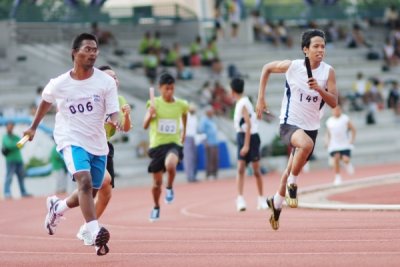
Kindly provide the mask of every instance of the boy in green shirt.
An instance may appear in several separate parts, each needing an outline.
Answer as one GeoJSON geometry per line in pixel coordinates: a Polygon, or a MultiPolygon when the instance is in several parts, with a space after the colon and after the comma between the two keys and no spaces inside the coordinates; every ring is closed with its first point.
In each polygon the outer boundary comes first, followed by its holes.
{"type": "Polygon", "coordinates": [[[143,128],[147,130],[150,126],[150,131],[149,135],[150,139],[149,154],[151,161],[148,167],[148,172],[153,174],[153,184],[152,191],[154,203],[154,207],[150,215],[150,222],[158,220],[160,212],[160,205],[159,201],[161,194],[162,181],[164,172],[168,173],[165,201],[169,205],[174,199],[173,183],[175,178],[177,165],[183,158],[183,143],[186,133],[186,122],[189,106],[186,101],[174,97],[175,80],[169,73],[163,73],[159,80],[159,89],[162,96],[151,99],[147,102],[148,109],[143,122],[143,128]],[[181,120],[182,122],[182,132],[181,129],[181,120]]]}

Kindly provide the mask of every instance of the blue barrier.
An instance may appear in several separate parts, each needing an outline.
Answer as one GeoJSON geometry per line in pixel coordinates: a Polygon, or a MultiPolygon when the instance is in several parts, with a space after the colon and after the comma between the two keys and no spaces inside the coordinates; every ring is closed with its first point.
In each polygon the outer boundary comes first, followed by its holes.
{"type": "MultiPolygon", "coordinates": [[[[226,142],[220,142],[218,146],[219,150],[219,169],[224,169],[231,168],[230,157],[228,147],[226,142]]],[[[205,170],[206,168],[206,155],[205,146],[202,142],[201,144],[197,145],[197,170],[205,170]]],[[[184,170],[184,166],[183,162],[180,162],[177,167],[177,170],[180,171],[184,170]]]]}
{"type": "MultiPolygon", "coordinates": [[[[11,121],[12,122],[15,124],[26,124],[30,125],[32,123],[32,119],[29,117],[13,117],[9,118],[0,116],[0,126],[5,125],[9,122],[11,121]]],[[[53,133],[53,129],[42,124],[39,124],[38,128],[44,132],[45,133],[52,137],[53,133]]]]}

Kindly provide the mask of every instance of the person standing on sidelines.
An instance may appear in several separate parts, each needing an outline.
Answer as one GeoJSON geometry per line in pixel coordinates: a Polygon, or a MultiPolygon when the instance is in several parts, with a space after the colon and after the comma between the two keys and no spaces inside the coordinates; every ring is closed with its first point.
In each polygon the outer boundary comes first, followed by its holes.
{"type": "Polygon", "coordinates": [[[2,154],[4,155],[6,162],[6,175],[4,181],[4,199],[12,199],[11,189],[12,179],[14,174],[16,174],[18,179],[18,183],[20,191],[22,197],[31,197],[32,195],[27,192],[25,185],[25,172],[22,154],[20,150],[17,146],[17,142],[19,141],[20,137],[13,133],[15,124],[11,121],[6,123],[6,133],[2,139],[2,154]]]}
{"type": "Polygon", "coordinates": [[[198,121],[196,113],[196,107],[193,103],[189,105],[189,111],[187,114],[187,127],[185,139],[183,147],[184,159],[183,157],[184,168],[188,182],[192,183],[198,181],[196,177],[197,175],[197,153],[196,138],[198,125],[198,121]]]}
{"type": "MultiPolygon", "coordinates": [[[[106,167],[105,176],[101,187],[96,195],[95,200],[96,217],[98,218],[102,215],[106,208],[112,196],[112,188],[114,188],[114,181],[115,177],[114,166],[114,147],[110,141],[110,139],[116,132],[116,128],[107,122],[111,118],[107,114],[104,126],[106,131],[107,141],[108,146],[109,150],[107,157],[107,163],[106,167]]],[[[121,127],[121,131],[128,132],[131,128],[131,119],[130,115],[131,111],[131,107],[123,96],[119,95],[118,98],[120,108],[119,115],[119,120],[121,127]]],[[[77,234],[77,238],[84,241],[84,245],[93,245],[93,241],[91,237],[90,233],[86,228],[86,224],[82,224],[77,234]]],[[[99,70],[103,71],[113,78],[116,83],[118,89],[119,87],[119,80],[115,72],[111,67],[107,65],[103,65],[98,68],[99,70]]]]}
{"type": "Polygon", "coordinates": [[[342,183],[342,178],[340,174],[340,162],[343,161],[346,170],[349,175],[354,174],[354,169],[350,161],[351,159],[351,150],[353,146],[355,140],[356,134],[356,129],[350,119],[347,115],[342,113],[342,110],[340,106],[336,106],[336,107],[332,109],[332,116],[327,119],[326,124],[327,130],[326,134],[327,140],[328,152],[333,161],[333,167],[335,174],[334,185],[338,185],[342,183]]]}
{"type": "Polygon", "coordinates": [[[29,136],[29,141],[33,140],[37,127],[45,115],[50,109],[53,103],[57,105],[57,112],[55,120],[54,139],[57,145],[57,149],[63,156],[68,170],[77,184],[78,189],[65,199],[60,199],[56,196],[47,197],[47,215],[45,219],[45,228],[50,235],[54,235],[58,224],[64,213],[69,209],[80,206],[84,218],[86,222],[86,228],[90,231],[97,255],[106,255],[109,251],[107,244],[110,238],[110,232],[104,227],[100,227],[96,214],[93,197],[101,186],[103,182],[108,151],[104,122],[105,114],[111,114],[109,123],[118,129],[119,110],[117,90],[115,81],[110,76],[94,67],[98,52],[98,42],[94,34],[82,33],[75,37],[73,41],[71,54],[73,63],[73,68],[65,73],[51,80],[45,87],[42,94],[42,99],[30,127],[24,132],[24,136],[29,136]]]}
{"type": "Polygon", "coordinates": [[[258,118],[261,118],[263,113],[267,111],[267,105],[265,99],[266,86],[270,76],[273,73],[285,73],[286,80],[284,97],[282,102],[280,118],[280,135],[283,141],[293,148],[289,158],[287,166],[282,175],[278,191],[273,197],[267,199],[268,206],[272,209],[272,214],[269,221],[274,230],[279,229],[279,218],[284,200],[286,195],[286,202],[291,208],[296,208],[298,204],[297,191],[297,178],[313,151],[320,123],[321,115],[323,111],[324,103],[326,103],[333,108],[338,104],[338,95],[336,84],[335,72],[333,68],[323,61],[325,54],[325,46],[326,44],[324,32],[318,29],[311,29],[306,31],[302,34],[301,47],[303,52],[309,59],[312,72],[312,77],[308,78],[307,70],[304,59],[292,60],[274,61],[264,65],[261,73],[258,97],[256,109],[258,118]]]}
{"type": "Polygon", "coordinates": [[[262,175],[260,165],[260,137],[258,133],[258,120],[252,104],[250,101],[248,96],[244,95],[244,80],[240,78],[235,78],[230,82],[232,96],[236,103],[234,113],[234,124],[237,134],[237,143],[238,147],[237,154],[238,159],[237,172],[237,185],[238,195],[236,201],[236,205],[237,211],[246,211],[246,203],[243,195],[246,166],[251,162],[257,186],[258,193],[257,204],[257,209],[266,209],[267,207],[266,200],[263,195],[263,186],[262,175]]]}
{"type": "Polygon", "coordinates": [[[174,199],[173,183],[175,178],[177,165],[183,158],[183,149],[182,145],[185,139],[187,115],[189,108],[187,101],[174,97],[175,83],[175,79],[168,73],[163,73],[159,79],[159,88],[161,96],[150,99],[147,103],[148,110],[144,118],[143,127],[146,131],[150,126],[149,138],[150,136],[149,155],[151,161],[148,167],[148,172],[153,174],[153,183],[152,192],[154,203],[154,207],[151,212],[149,220],[153,222],[159,219],[160,213],[160,201],[163,173],[167,172],[168,177],[167,182],[165,200],[166,204],[171,204],[174,199]]]}

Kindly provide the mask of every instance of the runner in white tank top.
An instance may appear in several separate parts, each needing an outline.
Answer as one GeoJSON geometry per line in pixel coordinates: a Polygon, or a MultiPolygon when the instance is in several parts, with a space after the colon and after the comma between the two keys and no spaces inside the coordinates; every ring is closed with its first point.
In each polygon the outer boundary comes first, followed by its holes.
{"type": "Polygon", "coordinates": [[[297,177],[310,156],[313,150],[318,130],[320,126],[321,110],[324,102],[333,108],[337,105],[338,97],[336,86],[335,70],[323,61],[325,53],[325,35],[323,31],[316,29],[311,29],[303,32],[301,43],[302,52],[309,58],[312,72],[312,77],[308,78],[304,59],[290,61],[292,60],[275,61],[268,63],[263,67],[260,79],[259,91],[256,110],[258,118],[261,118],[267,107],[265,96],[266,86],[271,73],[286,73],[286,79],[285,94],[282,104],[280,120],[280,132],[282,140],[293,148],[292,152],[289,158],[287,168],[282,174],[280,187],[274,196],[266,201],[273,212],[270,218],[270,224],[275,231],[279,228],[279,218],[283,202],[286,199],[287,204],[291,207],[297,207],[298,202],[297,197],[297,177]]]}
{"type": "Polygon", "coordinates": [[[238,194],[236,201],[236,209],[240,212],[246,210],[246,203],[243,195],[246,166],[251,163],[256,182],[258,194],[257,199],[257,209],[267,209],[266,200],[263,194],[263,184],[260,163],[260,139],[258,131],[258,120],[252,104],[249,99],[249,97],[244,94],[244,80],[240,78],[233,78],[230,84],[232,97],[236,102],[234,114],[234,126],[237,132],[237,180],[236,178],[238,194]]]}
{"type": "Polygon", "coordinates": [[[356,134],[356,130],[353,124],[350,119],[347,115],[342,113],[342,109],[339,105],[332,110],[332,116],[327,119],[326,124],[327,129],[326,134],[326,140],[328,151],[332,160],[332,166],[334,170],[335,174],[334,185],[338,185],[342,183],[342,178],[340,174],[340,162],[343,161],[346,170],[349,175],[354,174],[354,169],[350,161],[351,157],[351,152],[355,138],[356,134]]]}

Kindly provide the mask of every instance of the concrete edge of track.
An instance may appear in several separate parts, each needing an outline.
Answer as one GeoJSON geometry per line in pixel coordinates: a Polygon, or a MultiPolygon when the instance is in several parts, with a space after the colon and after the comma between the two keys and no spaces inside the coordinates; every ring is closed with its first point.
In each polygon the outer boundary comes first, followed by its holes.
{"type": "Polygon", "coordinates": [[[336,186],[329,184],[309,187],[299,190],[299,203],[298,207],[302,208],[315,209],[342,210],[400,210],[400,205],[394,204],[354,204],[331,201],[326,198],[330,195],[367,187],[371,187],[377,185],[381,185],[395,183],[400,181],[400,173],[391,173],[393,174],[388,174],[357,179],[344,182],[341,184],[336,186]]]}

